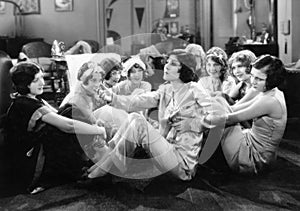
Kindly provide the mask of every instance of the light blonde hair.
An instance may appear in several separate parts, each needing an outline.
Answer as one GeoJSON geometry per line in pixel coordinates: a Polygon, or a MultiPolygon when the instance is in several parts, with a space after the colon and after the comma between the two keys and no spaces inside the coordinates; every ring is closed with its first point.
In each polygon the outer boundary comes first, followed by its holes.
{"type": "Polygon", "coordinates": [[[93,74],[95,73],[99,73],[103,76],[104,75],[104,71],[103,70],[99,65],[98,63],[91,61],[87,61],[89,62],[84,63],[80,68],[78,72],[77,77],[78,80],[83,82],[84,85],[88,84],[89,79],[93,78],[93,74]]]}

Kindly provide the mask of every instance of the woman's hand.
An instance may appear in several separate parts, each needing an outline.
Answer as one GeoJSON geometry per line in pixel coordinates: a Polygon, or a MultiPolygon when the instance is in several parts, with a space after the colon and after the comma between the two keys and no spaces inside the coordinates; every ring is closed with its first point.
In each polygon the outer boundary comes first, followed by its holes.
{"type": "Polygon", "coordinates": [[[112,90],[105,87],[103,86],[105,85],[100,86],[104,89],[100,90],[99,91],[99,97],[103,100],[108,101],[106,102],[110,102],[112,101],[112,97],[113,95],[112,90]]]}
{"type": "Polygon", "coordinates": [[[98,131],[98,135],[102,136],[105,140],[107,137],[106,131],[104,127],[102,126],[98,126],[96,125],[98,131]]]}
{"type": "Polygon", "coordinates": [[[212,98],[212,100],[208,103],[200,103],[200,104],[204,109],[206,114],[205,121],[209,124],[213,126],[215,126],[225,124],[226,118],[227,120],[228,115],[226,111],[225,99],[222,97],[214,97],[216,98],[212,98]]]}
{"type": "Polygon", "coordinates": [[[101,119],[97,119],[96,123],[99,127],[103,127],[105,124],[105,122],[101,119]]]}
{"type": "Polygon", "coordinates": [[[180,117],[176,117],[171,120],[173,120],[171,124],[171,126],[175,128],[178,133],[189,132],[187,131],[192,131],[191,125],[192,119],[193,118],[180,117]]]}

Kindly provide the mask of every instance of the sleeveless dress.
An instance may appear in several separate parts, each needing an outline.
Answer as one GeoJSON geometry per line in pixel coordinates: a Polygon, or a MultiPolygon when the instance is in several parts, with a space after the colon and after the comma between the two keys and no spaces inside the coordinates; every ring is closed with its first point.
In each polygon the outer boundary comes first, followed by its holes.
{"type": "Polygon", "coordinates": [[[264,94],[276,99],[280,103],[282,111],[282,117],[277,119],[267,116],[262,116],[254,119],[252,127],[243,131],[238,127],[236,126],[225,129],[225,135],[222,141],[222,146],[225,157],[226,157],[226,154],[234,154],[228,164],[236,170],[242,173],[257,173],[261,171],[266,167],[273,163],[276,159],[277,155],[277,150],[280,142],[283,136],[286,125],[287,119],[287,112],[284,95],[281,91],[275,88],[270,91],[264,94]]]}

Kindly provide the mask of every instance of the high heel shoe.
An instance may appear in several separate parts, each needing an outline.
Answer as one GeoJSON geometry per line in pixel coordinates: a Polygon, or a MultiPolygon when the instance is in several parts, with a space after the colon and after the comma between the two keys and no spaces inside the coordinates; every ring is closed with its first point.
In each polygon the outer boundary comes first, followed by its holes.
{"type": "Polygon", "coordinates": [[[46,188],[41,186],[38,186],[34,188],[28,190],[31,195],[34,195],[42,192],[46,190],[46,188]]]}

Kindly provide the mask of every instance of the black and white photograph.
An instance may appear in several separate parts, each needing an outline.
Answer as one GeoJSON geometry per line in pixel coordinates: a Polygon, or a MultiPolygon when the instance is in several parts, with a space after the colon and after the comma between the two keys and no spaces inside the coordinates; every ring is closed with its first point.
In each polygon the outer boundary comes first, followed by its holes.
{"type": "Polygon", "coordinates": [[[66,0],[0,0],[0,210],[75,210],[252,210],[300,210],[300,41],[299,20],[300,1],[280,0],[99,0],[92,1],[66,0]]]}

